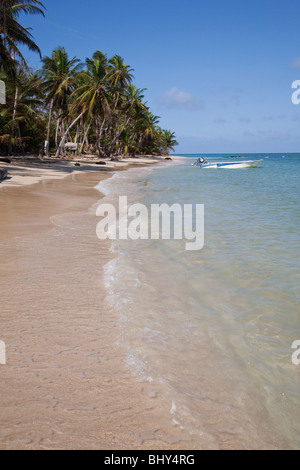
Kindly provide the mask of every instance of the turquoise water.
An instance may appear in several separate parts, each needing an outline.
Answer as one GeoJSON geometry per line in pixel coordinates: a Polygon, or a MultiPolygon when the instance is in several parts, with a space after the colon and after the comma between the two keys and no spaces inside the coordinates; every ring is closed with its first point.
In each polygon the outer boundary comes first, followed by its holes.
{"type": "MultiPolygon", "coordinates": [[[[165,401],[172,425],[179,426],[199,440],[199,445],[206,448],[300,448],[300,366],[292,363],[292,342],[300,339],[299,302],[300,298],[300,212],[299,208],[300,156],[288,154],[282,155],[255,155],[244,155],[249,159],[265,158],[260,167],[253,169],[201,169],[190,166],[199,155],[186,156],[170,164],[118,173],[112,178],[100,184],[99,189],[106,194],[105,200],[116,203],[118,195],[127,195],[131,203],[142,203],[149,207],[154,203],[205,204],[205,244],[201,251],[186,252],[184,240],[115,240],[112,246],[115,257],[106,267],[105,280],[110,293],[109,301],[120,314],[120,342],[126,349],[129,366],[141,381],[151,382],[159,400],[165,401]]],[[[229,155],[207,155],[208,161],[227,160],[229,155]]]]}

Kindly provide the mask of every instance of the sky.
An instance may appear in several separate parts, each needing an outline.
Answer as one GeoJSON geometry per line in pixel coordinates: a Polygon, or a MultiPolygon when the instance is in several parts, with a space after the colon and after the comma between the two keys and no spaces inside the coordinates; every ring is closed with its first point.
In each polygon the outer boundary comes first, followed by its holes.
{"type": "MultiPolygon", "coordinates": [[[[300,0],[185,0],[152,0],[148,2],[140,0],[111,0],[107,2],[96,0],[42,0],[47,10],[45,18],[38,16],[25,16],[21,18],[21,24],[32,28],[32,33],[44,56],[49,55],[56,46],[64,46],[71,58],[75,56],[84,61],[99,49],[110,57],[117,53],[123,57],[127,65],[134,69],[134,84],[139,88],[146,88],[145,99],[152,112],[160,118],[160,126],[175,132],[179,144],[175,153],[277,153],[300,152],[300,105],[292,104],[292,82],[300,79],[300,0]]],[[[30,66],[40,68],[39,56],[23,50],[30,66]]]]}

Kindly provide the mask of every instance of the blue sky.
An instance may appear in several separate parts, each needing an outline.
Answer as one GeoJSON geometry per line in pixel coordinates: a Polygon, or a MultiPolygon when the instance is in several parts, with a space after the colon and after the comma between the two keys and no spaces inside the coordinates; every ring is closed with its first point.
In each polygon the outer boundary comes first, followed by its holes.
{"type": "MultiPolygon", "coordinates": [[[[76,56],[83,61],[97,49],[111,56],[119,53],[134,70],[135,85],[140,88],[147,88],[145,95],[152,112],[161,117],[160,125],[175,132],[180,145],[176,149],[176,153],[300,152],[300,105],[291,104],[292,82],[300,79],[300,0],[186,0],[153,0],[149,2],[134,0],[111,0],[107,2],[95,0],[43,0],[47,10],[45,20],[40,16],[22,18],[22,24],[33,28],[33,36],[40,47],[43,55],[49,55],[56,46],[64,46],[71,57],[76,56]]],[[[40,66],[39,57],[26,52],[30,65],[36,68],[40,66]]]]}

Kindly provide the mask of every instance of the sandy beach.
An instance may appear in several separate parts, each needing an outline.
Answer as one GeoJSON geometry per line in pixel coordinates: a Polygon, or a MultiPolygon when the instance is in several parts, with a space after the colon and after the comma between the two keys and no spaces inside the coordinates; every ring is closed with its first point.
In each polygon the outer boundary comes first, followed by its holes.
{"type": "MultiPolygon", "coordinates": [[[[69,174],[75,174],[85,172],[108,172],[124,170],[130,167],[142,165],[153,164],[165,161],[167,157],[158,157],[150,156],[132,157],[124,158],[120,160],[112,161],[108,159],[104,160],[94,156],[58,159],[50,158],[40,158],[33,156],[25,157],[14,157],[9,164],[0,160],[0,170],[6,170],[8,174],[6,178],[1,182],[0,188],[9,187],[19,187],[31,185],[43,181],[51,179],[52,180],[63,179],[69,174]]],[[[181,158],[179,157],[171,157],[174,158],[181,158]]]]}
{"type": "Polygon", "coordinates": [[[299,450],[300,446],[300,230],[300,153],[299,149],[300,57],[297,39],[299,2],[279,2],[271,10],[268,2],[235,3],[191,1],[188,9],[160,1],[130,9],[124,1],[97,3],[79,9],[74,2],[31,0],[20,2],[3,0],[0,9],[0,267],[1,282],[0,333],[0,450],[103,450],[105,464],[132,465],[147,462],[147,458],[135,459],[135,451],[143,450],[164,459],[148,458],[148,464],[196,464],[199,450],[299,450]]]}
{"type": "MultiPolygon", "coordinates": [[[[1,309],[1,340],[6,343],[7,365],[1,365],[1,410],[0,449],[146,449],[195,448],[192,438],[177,426],[172,425],[170,411],[159,404],[150,385],[140,384],[126,367],[124,350],[118,344],[118,316],[106,303],[106,293],[102,280],[103,265],[112,257],[108,242],[99,242],[95,232],[97,221],[94,210],[102,194],[93,188],[101,179],[110,177],[108,171],[88,171],[87,165],[83,165],[74,172],[74,163],[62,162],[53,168],[28,167],[17,165],[9,167],[10,178],[0,184],[0,216],[2,221],[0,233],[1,309]]],[[[116,166],[109,166],[109,170],[114,170],[116,166]]],[[[128,164],[120,163],[119,168],[128,164]]]]}

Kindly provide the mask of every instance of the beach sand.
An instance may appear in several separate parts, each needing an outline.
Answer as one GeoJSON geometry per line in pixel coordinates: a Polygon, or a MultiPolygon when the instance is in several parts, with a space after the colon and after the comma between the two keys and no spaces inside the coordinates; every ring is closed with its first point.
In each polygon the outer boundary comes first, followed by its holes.
{"type": "MultiPolygon", "coordinates": [[[[94,156],[59,159],[47,158],[42,159],[35,156],[29,156],[25,157],[14,157],[9,165],[0,161],[0,170],[7,170],[9,176],[1,182],[0,189],[6,187],[20,187],[34,184],[49,179],[61,179],[65,178],[67,174],[73,174],[85,172],[97,172],[95,173],[123,170],[133,166],[138,166],[157,163],[165,161],[165,157],[161,157],[145,156],[124,158],[118,161],[102,160],[94,156]],[[103,163],[106,164],[100,165],[96,162],[103,163]]],[[[171,157],[174,158],[181,158],[179,157],[171,157]]]]}
{"type": "Polygon", "coordinates": [[[118,316],[106,303],[106,291],[102,281],[103,267],[111,258],[110,243],[97,240],[95,208],[102,195],[94,188],[101,179],[110,177],[106,171],[85,172],[85,166],[67,176],[74,168],[74,164],[67,164],[70,170],[20,167],[8,170],[12,178],[0,184],[0,272],[1,280],[0,339],[6,343],[7,365],[0,365],[0,449],[192,449],[198,447],[192,437],[173,423],[169,408],[162,404],[151,388],[151,384],[140,383],[131,373],[126,364],[125,353],[118,341],[119,333],[118,316]]]}

